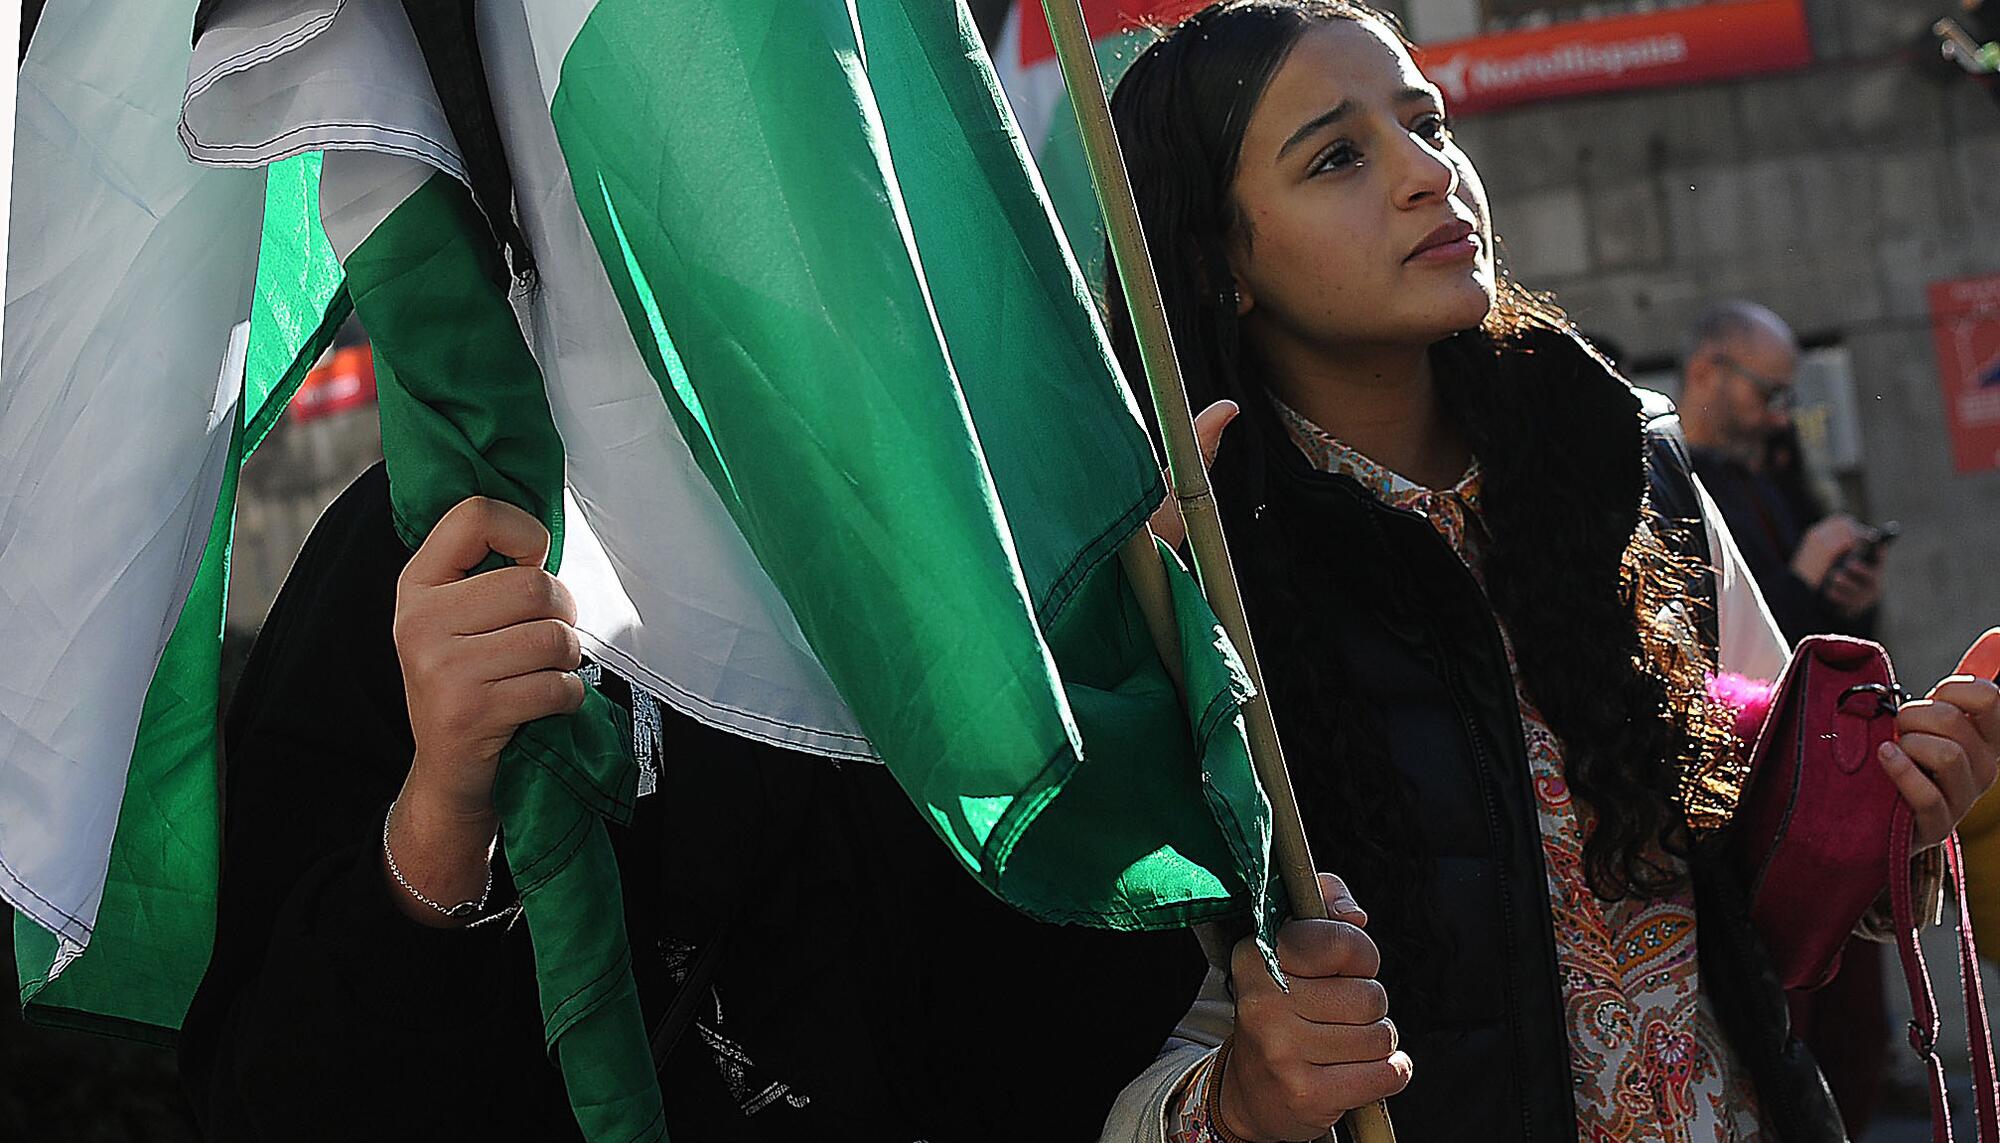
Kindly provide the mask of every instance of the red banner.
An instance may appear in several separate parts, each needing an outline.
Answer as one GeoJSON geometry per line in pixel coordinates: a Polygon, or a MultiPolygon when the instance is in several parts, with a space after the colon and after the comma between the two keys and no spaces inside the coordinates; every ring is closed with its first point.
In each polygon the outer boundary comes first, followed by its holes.
{"type": "Polygon", "coordinates": [[[377,390],[371,350],[367,343],[338,349],[322,364],[309,372],[291,401],[290,413],[297,421],[308,421],[371,403],[376,399],[377,390]]]}
{"type": "Polygon", "coordinates": [[[1715,0],[1698,6],[1641,14],[1570,22],[1542,28],[1424,46],[1417,57],[1427,75],[1444,90],[1448,106],[1454,114],[1472,113],[1559,97],[1658,86],[1679,86],[1739,76],[1795,69],[1811,62],[1811,48],[1802,0],[1715,0]]]}
{"type": "Polygon", "coordinates": [[[1929,307],[1943,401],[1957,471],[1964,474],[2000,468],[2000,274],[1933,283],[1929,288],[1929,307]]]}

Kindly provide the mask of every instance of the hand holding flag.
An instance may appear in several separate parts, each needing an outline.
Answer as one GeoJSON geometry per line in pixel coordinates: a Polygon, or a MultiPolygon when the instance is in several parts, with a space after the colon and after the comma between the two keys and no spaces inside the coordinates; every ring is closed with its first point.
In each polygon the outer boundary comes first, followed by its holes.
{"type": "MultiPolygon", "coordinates": [[[[583,683],[573,672],[582,660],[574,601],[567,588],[542,568],[551,547],[550,532],[527,512],[498,500],[473,497],[453,507],[414,554],[398,583],[394,632],[416,746],[412,769],[395,803],[388,842],[405,877],[435,901],[461,901],[479,895],[500,821],[492,793],[501,753],[522,724],[550,715],[574,713],[583,702],[583,683]],[[478,575],[474,570],[496,553],[515,564],[478,575]]],[[[439,928],[454,924],[445,915],[397,890],[396,902],[410,918],[439,928]]]]}
{"type": "Polygon", "coordinates": [[[1252,1140],[1314,1138],[1350,1112],[1400,1092],[1411,1079],[1412,1060],[1400,1050],[1385,990],[1374,978],[1380,968],[1380,954],[1364,930],[1368,918],[1339,877],[1322,872],[1318,881],[1331,920],[1293,920],[1280,931],[1277,948],[1287,986],[1273,980],[1255,940],[1246,937],[1232,951],[1231,978],[1236,1000],[1235,1023],[1229,1051],[1221,1057],[1220,1097],[1208,1109],[1233,1136],[1252,1140]]]}
{"type": "Polygon", "coordinates": [[[574,712],[582,701],[583,685],[574,673],[582,654],[575,626],[576,604],[568,588],[542,568],[550,547],[550,532],[526,511],[497,500],[473,496],[451,509],[413,556],[398,584],[394,632],[417,745],[410,784],[439,795],[440,804],[467,817],[491,816],[494,768],[518,726],[548,715],[574,712]],[[494,552],[515,564],[477,575],[474,570],[494,552]]]}
{"type": "MultiPolygon", "coordinates": [[[[1196,415],[1194,424],[1204,468],[1212,466],[1224,432],[1241,411],[1234,401],[1223,400],[1213,403],[1196,415]]],[[[1180,551],[1186,539],[1187,527],[1177,500],[1170,498],[1156,511],[1150,521],[1151,531],[1171,548],[1180,551]]]]}

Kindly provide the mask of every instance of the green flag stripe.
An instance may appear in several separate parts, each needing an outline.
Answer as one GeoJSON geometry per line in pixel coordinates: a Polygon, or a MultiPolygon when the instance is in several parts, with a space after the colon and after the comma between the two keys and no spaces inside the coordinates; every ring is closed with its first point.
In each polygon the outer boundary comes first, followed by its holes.
{"type": "Polygon", "coordinates": [[[264,223],[251,318],[251,334],[244,383],[246,434],[243,453],[246,460],[264,440],[304,378],[353,309],[344,287],[344,273],[319,223],[319,196],[322,156],[316,151],[275,163],[268,169],[264,223]]]}
{"type": "MultiPolygon", "coordinates": [[[[414,548],[450,507],[472,494],[504,499],[539,516],[560,543],[563,455],[535,363],[507,298],[508,281],[469,192],[454,178],[437,171],[388,212],[344,260],[355,307],[372,335],[385,451],[398,529],[414,548]]],[[[637,779],[625,716],[593,688],[578,714],[523,726],[503,756],[495,791],[504,847],[532,937],[545,1032],[580,1124],[592,1142],[664,1139],[664,1115],[632,976],[617,868],[605,822],[630,820],[637,779]]]]}
{"type": "Polygon", "coordinates": [[[508,274],[469,195],[456,179],[437,171],[388,216],[383,225],[344,260],[353,304],[370,334],[377,361],[378,399],[396,528],[414,549],[449,509],[468,496],[483,495],[518,505],[540,519],[553,535],[549,567],[560,565],[562,448],[548,413],[541,376],[507,299],[508,274]]]}
{"type": "Polygon", "coordinates": [[[688,4],[671,15],[638,0],[599,2],[570,44],[551,109],[580,204],[631,329],[689,441],[715,444],[707,472],[880,754],[964,862],[1011,902],[1043,917],[1136,927],[1176,923],[1229,908],[1240,851],[1219,835],[1254,836],[1256,813],[1239,803],[1219,833],[1198,776],[1232,766],[1200,763],[1110,555],[1161,496],[1157,466],[1109,355],[1077,269],[1060,240],[975,41],[956,8],[868,0],[852,5],[791,0],[688,4]],[[1134,822],[1114,804],[1123,786],[1173,790],[1147,825],[1182,848],[1113,841],[1073,864],[1036,859],[1032,838],[1134,822]],[[676,108],[671,131],[633,109],[676,108]],[[673,396],[686,383],[700,405],[673,396]],[[1161,759],[1186,760],[1163,777],[1161,759]],[[665,364],[685,361],[685,382],[665,364]]]}
{"type": "MultiPolygon", "coordinates": [[[[777,0],[690,5],[671,18],[646,2],[599,2],[570,48],[551,110],[575,186],[606,188],[578,199],[632,330],[664,392],[672,390],[639,286],[655,296],[708,417],[698,426],[679,402],[669,402],[691,447],[710,438],[762,461],[706,471],[871,740],[919,801],[945,803],[941,824],[964,859],[975,862],[990,829],[926,784],[936,759],[994,757],[1041,766],[1074,738],[1003,529],[994,525],[999,510],[925,292],[882,139],[861,116],[825,113],[874,103],[864,81],[843,62],[861,55],[845,5],[777,0]],[[951,663],[915,649],[904,636],[909,622],[950,629],[951,663]],[[662,134],[632,108],[676,108],[676,130],[662,134]],[[625,244],[651,273],[637,282],[626,271],[625,244]]],[[[972,784],[1001,798],[1019,792],[1023,783],[996,768],[972,784]]]]}

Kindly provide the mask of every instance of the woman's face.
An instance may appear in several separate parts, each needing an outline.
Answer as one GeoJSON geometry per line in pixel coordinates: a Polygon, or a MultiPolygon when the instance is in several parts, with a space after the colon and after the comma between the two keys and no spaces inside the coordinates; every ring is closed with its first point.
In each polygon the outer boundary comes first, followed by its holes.
{"type": "Polygon", "coordinates": [[[1307,29],[1276,74],[1248,122],[1233,193],[1239,220],[1229,246],[1246,331],[1254,338],[1280,339],[1319,349],[1350,345],[1424,345],[1479,324],[1493,304],[1495,284],[1492,238],[1484,190],[1469,160],[1450,138],[1440,92],[1423,76],[1403,46],[1375,21],[1334,19],[1307,29]]]}

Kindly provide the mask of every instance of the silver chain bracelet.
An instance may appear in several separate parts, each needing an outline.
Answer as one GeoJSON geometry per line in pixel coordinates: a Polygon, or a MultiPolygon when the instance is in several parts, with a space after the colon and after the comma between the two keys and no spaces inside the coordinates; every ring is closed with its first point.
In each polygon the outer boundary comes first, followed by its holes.
{"type": "MultiPolygon", "coordinates": [[[[382,849],[387,866],[395,882],[414,899],[449,919],[459,921],[476,916],[486,909],[493,885],[492,853],[489,846],[485,884],[479,897],[449,906],[442,905],[419,890],[404,876],[397,863],[390,846],[390,829],[397,803],[393,802],[384,817],[382,836],[382,849]]],[[[473,927],[496,919],[518,909],[518,905],[466,926],[473,927]]]]}

